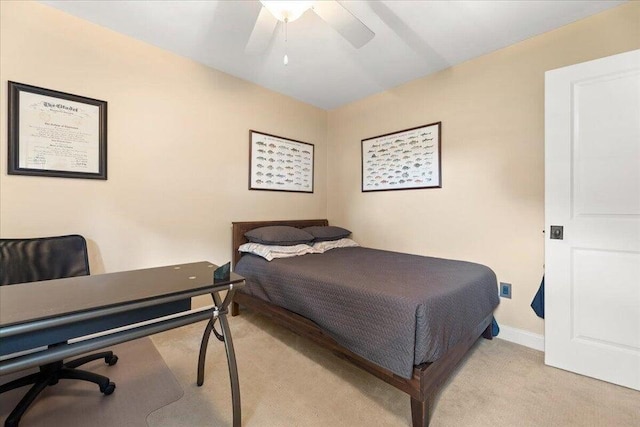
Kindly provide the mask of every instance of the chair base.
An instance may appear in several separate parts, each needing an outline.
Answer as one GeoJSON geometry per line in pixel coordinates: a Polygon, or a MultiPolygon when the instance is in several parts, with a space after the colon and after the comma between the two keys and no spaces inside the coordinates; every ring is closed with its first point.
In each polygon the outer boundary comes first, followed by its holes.
{"type": "Polygon", "coordinates": [[[57,384],[60,379],[74,379],[92,382],[98,385],[101,392],[106,395],[112,394],[115,389],[116,385],[107,377],[87,371],[76,369],[79,366],[91,361],[100,359],[104,359],[107,364],[111,366],[117,363],[118,357],[110,351],[93,354],[86,356],[64,363],[60,361],[40,366],[40,372],[25,376],[9,382],[0,386],[0,394],[21,387],[32,384],[32,386],[12,411],[5,421],[4,427],[17,427],[21,418],[40,393],[48,386],[57,384]]]}

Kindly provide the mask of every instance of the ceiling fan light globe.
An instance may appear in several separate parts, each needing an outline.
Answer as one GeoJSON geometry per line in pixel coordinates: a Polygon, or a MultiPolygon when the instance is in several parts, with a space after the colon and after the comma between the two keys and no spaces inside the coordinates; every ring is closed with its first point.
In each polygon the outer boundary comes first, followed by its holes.
{"type": "Polygon", "coordinates": [[[297,19],[313,6],[314,1],[282,0],[260,0],[263,6],[277,19],[283,22],[291,22],[297,19]]]}

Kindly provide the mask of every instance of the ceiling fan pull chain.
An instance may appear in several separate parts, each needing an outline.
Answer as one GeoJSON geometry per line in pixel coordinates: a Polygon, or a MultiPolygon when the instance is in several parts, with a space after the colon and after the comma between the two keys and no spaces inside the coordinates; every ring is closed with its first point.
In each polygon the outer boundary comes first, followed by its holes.
{"type": "Polygon", "coordinates": [[[288,22],[288,18],[285,18],[284,22],[285,36],[285,53],[283,61],[285,66],[288,65],[287,45],[288,36],[287,29],[288,22]]]}

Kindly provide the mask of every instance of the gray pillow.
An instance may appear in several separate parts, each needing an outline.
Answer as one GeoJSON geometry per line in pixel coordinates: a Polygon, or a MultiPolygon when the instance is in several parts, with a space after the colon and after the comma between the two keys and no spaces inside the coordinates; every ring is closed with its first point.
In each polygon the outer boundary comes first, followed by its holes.
{"type": "Polygon", "coordinates": [[[288,226],[267,226],[251,230],[245,233],[245,237],[251,242],[269,245],[291,246],[293,245],[310,243],[315,237],[307,232],[297,228],[288,226]]]}
{"type": "Polygon", "coordinates": [[[328,241],[337,240],[348,237],[351,233],[351,231],[340,227],[334,226],[313,226],[302,229],[314,237],[314,241],[318,242],[321,241],[328,241]]]}

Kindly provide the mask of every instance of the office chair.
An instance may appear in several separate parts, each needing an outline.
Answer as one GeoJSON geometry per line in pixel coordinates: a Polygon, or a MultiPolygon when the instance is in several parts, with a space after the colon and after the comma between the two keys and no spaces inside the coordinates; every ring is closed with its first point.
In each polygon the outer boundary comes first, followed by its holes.
{"type": "MultiPolygon", "coordinates": [[[[79,235],[28,239],[0,239],[0,285],[19,286],[20,283],[88,275],[90,273],[85,239],[79,235]]],[[[115,384],[104,376],[75,368],[93,360],[102,359],[109,365],[115,365],[119,358],[110,351],[85,356],[68,362],[59,361],[40,366],[39,372],[16,379],[0,386],[0,394],[26,385],[33,384],[5,421],[5,427],[17,426],[21,418],[38,395],[49,385],[54,385],[61,379],[76,379],[96,383],[103,394],[110,395],[115,389],[115,384]]],[[[19,349],[4,348],[1,353],[5,354],[19,349]]]]}

